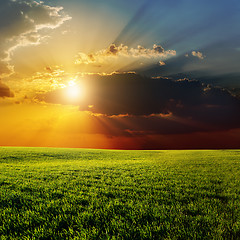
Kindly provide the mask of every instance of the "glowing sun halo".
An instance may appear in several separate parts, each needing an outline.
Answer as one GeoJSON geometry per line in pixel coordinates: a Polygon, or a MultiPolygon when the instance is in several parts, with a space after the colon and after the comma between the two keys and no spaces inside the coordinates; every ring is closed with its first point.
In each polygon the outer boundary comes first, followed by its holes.
{"type": "Polygon", "coordinates": [[[69,85],[66,89],[66,94],[69,99],[75,100],[81,98],[83,94],[82,89],[82,87],[76,84],[69,84],[69,85]]]}

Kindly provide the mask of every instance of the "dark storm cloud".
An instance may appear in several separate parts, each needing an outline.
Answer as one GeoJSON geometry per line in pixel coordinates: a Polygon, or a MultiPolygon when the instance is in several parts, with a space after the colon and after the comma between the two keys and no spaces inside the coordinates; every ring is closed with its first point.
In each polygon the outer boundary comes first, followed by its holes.
{"type": "Polygon", "coordinates": [[[53,91],[37,97],[39,99],[51,103],[70,104],[79,105],[79,109],[83,111],[87,110],[97,114],[102,114],[103,123],[107,123],[114,125],[128,134],[142,134],[147,133],[151,134],[158,133],[165,134],[182,133],[198,131],[213,131],[240,127],[240,100],[230,94],[227,90],[206,85],[198,81],[193,81],[186,79],[175,81],[164,78],[151,78],[145,77],[131,73],[126,74],[114,74],[105,76],[95,75],[86,76],[83,83],[86,89],[86,96],[81,100],[70,100],[65,97],[64,89],[53,91]]]}
{"type": "Polygon", "coordinates": [[[11,91],[8,86],[4,84],[0,81],[0,95],[1,99],[3,97],[13,97],[14,95],[11,91]]]}

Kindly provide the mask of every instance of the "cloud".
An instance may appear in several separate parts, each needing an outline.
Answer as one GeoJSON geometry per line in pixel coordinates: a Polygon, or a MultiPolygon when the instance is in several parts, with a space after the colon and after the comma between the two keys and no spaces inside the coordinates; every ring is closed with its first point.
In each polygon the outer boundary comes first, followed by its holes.
{"type": "Polygon", "coordinates": [[[207,56],[202,55],[204,54],[202,53],[198,51],[199,52],[193,51],[192,52],[192,56],[193,56],[198,58],[202,60],[207,56]]]}
{"type": "Polygon", "coordinates": [[[13,51],[17,48],[21,46],[25,46],[35,44],[39,44],[44,39],[48,36],[41,30],[46,29],[53,29],[58,27],[66,21],[70,19],[70,17],[62,12],[63,8],[61,7],[52,7],[41,2],[30,0],[21,0],[17,1],[11,0],[1,0],[0,3],[1,14],[0,15],[0,33],[1,31],[0,40],[0,75],[4,76],[8,75],[13,72],[13,67],[9,65],[13,51]]]}
{"type": "Polygon", "coordinates": [[[118,46],[114,44],[111,44],[110,46],[105,49],[100,50],[94,53],[89,54],[81,53],[83,52],[78,53],[77,58],[75,62],[75,64],[84,64],[103,63],[110,58],[114,57],[118,57],[140,58],[151,59],[151,58],[156,59],[165,59],[168,57],[177,55],[175,50],[165,50],[162,46],[154,44],[152,48],[146,48],[142,46],[138,45],[137,48],[129,48],[128,46],[121,44],[118,46]]]}
{"type": "Polygon", "coordinates": [[[14,95],[9,88],[9,87],[0,81],[0,98],[9,97],[13,97],[14,95]]]}
{"type": "Polygon", "coordinates": [[[81,81],[81,85],[83,85],[85,90],[85,97],[81,99],[70,99],[66,97],[66,88],[59,89],[43,94],[36,96],[38,100],[44,101],[49,103],[66,104],[79,106],[79,110],[84,111],[89,111],[93,114],[104,119],[103,122],[108,122],[116,126],[126,134],[141,134],[145,133],[154,134],[158,133],[163,134],[184,133],[200,131],[215,131],[225,129],[231,129],[240,127],[240,100],[230,94],[227,90],[203,84],[198,81],[194,81],[187,79],[182,79],[175,81],[165,78],[151,78],[145,77],[132,73],[124,74],[94,75],[86,75],[81,81]]]}

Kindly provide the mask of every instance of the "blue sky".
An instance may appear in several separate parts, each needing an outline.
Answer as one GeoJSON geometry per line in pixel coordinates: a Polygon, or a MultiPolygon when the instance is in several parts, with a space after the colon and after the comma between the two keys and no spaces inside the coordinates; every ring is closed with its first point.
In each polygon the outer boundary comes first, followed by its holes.
{"type": "MultiPolygon", "coordinates": [[[[239,73],[240,51],[240,2],[236,0],[225,1],[219,1],[215,0],[211,1],[181,0],[159,1],[154,0],[142,1],[115,1],[109,0],[97,1],[99,0],[83,1],[69,0],[67,1],[62,0],[58,1],[46,1],[53,4],[62,5],[67,13],[73,17],[72,23],[81,21],[81,15],[87,13],[86,21],[92,22],[92,29],[86,29],[86,35],[90,32],[99,30],[94,28],[94,24],[98,23],[100,30],[101,34],[109,34],[111,37],[105,41],[103,45],[109,43],[124,44],[131,47],[135,47],[140,44],[146,47],[151,47],[154,43],[162,45],[165,49],[174,49],[177,53],[176,57],[182,56],[193,51],[199,51],[203,53],[205,57],[204,61],[194,62],[188,61],[182,70],[183,72],[192,71],[201,71],[204,76],[207,74],[214,75],[233,73],[239,73]]],[[[176,64],[179,65],[177,57],[176,64]]]]}

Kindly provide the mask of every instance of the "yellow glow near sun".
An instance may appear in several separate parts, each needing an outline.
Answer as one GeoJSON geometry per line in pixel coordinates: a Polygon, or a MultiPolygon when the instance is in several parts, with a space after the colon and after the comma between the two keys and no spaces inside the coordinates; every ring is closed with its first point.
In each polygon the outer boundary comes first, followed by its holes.
{"type": "Polygon", "coordinates": [[[76,85],[75,81],[74,80],[70,80],[72,81],[69,81],[68,85],[71,87],[76,85]]]}

